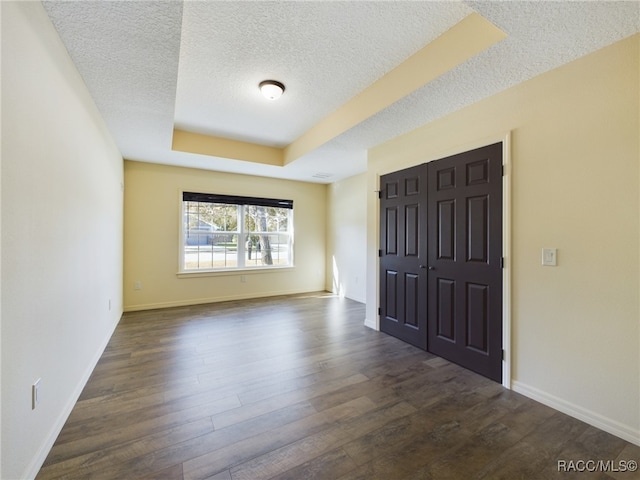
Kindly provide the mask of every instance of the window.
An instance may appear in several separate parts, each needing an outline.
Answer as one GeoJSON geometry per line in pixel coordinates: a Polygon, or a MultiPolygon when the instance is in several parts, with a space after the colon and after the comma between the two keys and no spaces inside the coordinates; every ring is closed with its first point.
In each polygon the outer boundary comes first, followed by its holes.
{"type": "Polygon", "coordinates": [[[285,267],[293,265],[293,201],[275,199],[183,192],[182,199],[182,212],[183,224],[181,254],[181,272],[240,269],[285,267]]]}

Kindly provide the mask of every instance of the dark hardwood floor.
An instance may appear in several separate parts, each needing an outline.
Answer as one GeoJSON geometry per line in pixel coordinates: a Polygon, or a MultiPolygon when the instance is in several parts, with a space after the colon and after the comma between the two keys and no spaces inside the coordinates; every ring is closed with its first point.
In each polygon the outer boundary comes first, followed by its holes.
{"type": "Polygon", "coordinates": [[[258,480],[263,479],[391,480],[444,479],[631,479],[639,476],[628,472],[558,472],[558,461],[601,460],[640,460],[640,448],[511,391],[498,384],[384,334],[363,327],[364,304],[320,293],[297,296],[234,302],[125,314],[44,464],[37,478],[258,480]]]}

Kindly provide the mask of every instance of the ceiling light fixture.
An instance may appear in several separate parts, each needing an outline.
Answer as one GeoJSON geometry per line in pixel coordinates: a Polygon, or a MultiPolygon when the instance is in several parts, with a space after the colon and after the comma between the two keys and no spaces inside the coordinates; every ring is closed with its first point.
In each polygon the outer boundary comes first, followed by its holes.
{"type": "Polygon", "coordinates": [[[283,83],[273,80],[265,80],[259,83],[259,87],[262,93],[267,99],[271,100],[275,100],[279,98],[283,94],[285,87],[283,83]]]}

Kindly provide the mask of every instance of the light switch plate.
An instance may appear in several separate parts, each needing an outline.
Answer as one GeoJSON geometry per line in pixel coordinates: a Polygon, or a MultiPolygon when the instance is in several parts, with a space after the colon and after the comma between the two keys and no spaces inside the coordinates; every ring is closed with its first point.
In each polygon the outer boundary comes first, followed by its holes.
{"type": "Polygon", "coordinates": [[[557,248],[542,248],[542,265],[547,266],[557,266],[557,248]]]}

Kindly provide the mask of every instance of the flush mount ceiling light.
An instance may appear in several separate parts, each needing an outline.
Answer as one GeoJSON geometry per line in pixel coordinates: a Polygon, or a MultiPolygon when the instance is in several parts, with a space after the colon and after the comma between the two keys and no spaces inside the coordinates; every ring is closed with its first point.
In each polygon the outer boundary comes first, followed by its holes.
{"type": "Polygon", "coordinates": [[[279,98],[283,94],[285,87],[283,83],[273,80],[263,80],[259,85],[260,90],[265,97],[270,100],[275,100],[279,98]]]}

